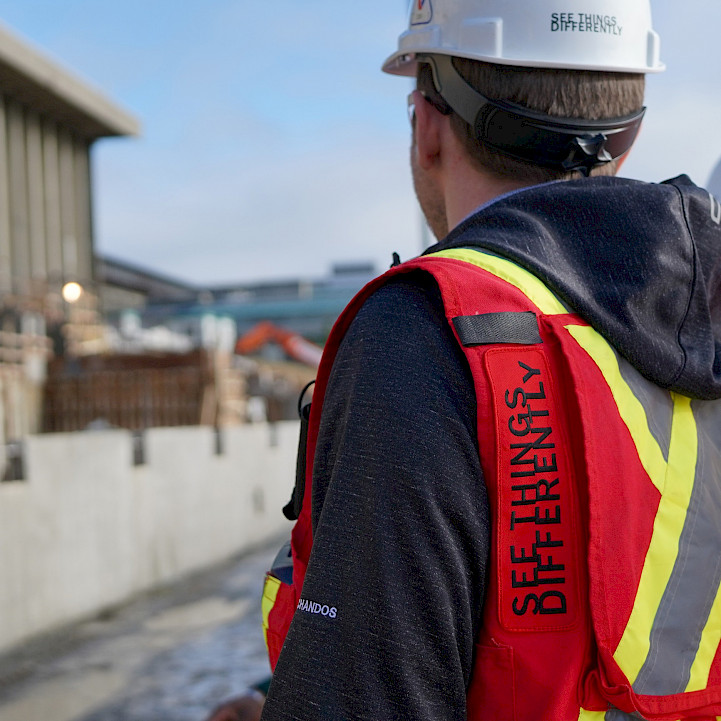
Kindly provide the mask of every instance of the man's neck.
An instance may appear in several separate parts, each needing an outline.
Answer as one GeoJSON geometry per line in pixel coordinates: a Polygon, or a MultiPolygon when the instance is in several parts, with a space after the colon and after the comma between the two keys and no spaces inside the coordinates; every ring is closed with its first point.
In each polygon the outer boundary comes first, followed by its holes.
{"type": "Polygon", "coordinates": [[[531,184],[509,179],[503,179],[488,175],[470,167],[465,163],[460,163],[455,166],[454,172],[448,175],[445,197],[448,226],[449,232],[480,207],[506,193],[526,187],[531,184]]]}

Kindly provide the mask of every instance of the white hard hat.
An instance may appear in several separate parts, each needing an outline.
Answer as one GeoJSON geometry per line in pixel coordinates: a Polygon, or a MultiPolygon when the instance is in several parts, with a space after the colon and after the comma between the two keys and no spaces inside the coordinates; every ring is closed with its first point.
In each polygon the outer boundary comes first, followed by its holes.
{"type": "Polygon", "coordinates": [[[649,73],[666,69],[660,61],[660,37],[652,30],[650,0],[575,0],[564,5],[552,0],[412,0],[408,30],[400,36],[398,50],[385,61],[383,71],[400,75],[415,75],[416,53],[447,55],[516,66],[595,70],[614,72],[649,73]]]}

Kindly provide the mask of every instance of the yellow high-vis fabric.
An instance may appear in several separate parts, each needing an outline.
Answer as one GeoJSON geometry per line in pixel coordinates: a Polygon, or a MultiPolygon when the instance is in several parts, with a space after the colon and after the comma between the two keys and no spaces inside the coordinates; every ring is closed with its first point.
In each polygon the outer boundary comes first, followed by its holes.
{"type": "Polygon", "coordinates": [[[451,249],[429,255],[426,259],[447,258],[459,260],[481,268],[509,283],[517,288],[546,315],[557,315],[569,313],[569,309],[534,275],[509,260],[488,253],[467,249],[451,249]]]}
{"type": "Polygon", "coordinates": [[[627,384],[623,381],[616,355],[612,348],[593,328],[586,326],[566,326],[566,328],[579,345],[590,355],[598,366],[612,391],[622,419],[631,432],[643,466],[657,489],[662,493],[667,471],[667,464],[659,447],[649,429],[646,413],[641,403],[627,384]]]}
{"type": "Polygon", "coordinates": [[[721,641],[721,588],[716,596],[708,621],[704,629],[698,651],[691,669],[691,676],[686,691],[694,691],[704,689],[708,684],[711,667],[721,641]]]}
{"type": "Polygon", "coordinates": [[[275,604],[279,590],[281,586],[281,581],[273,576],[268,574],[266,577],[263,590],[262,602],[261,606],[262,612],[262,622],[265,641],[268,647],[269,615],[275,604]]]}
{"type": "MultiPolygon", "coordinates": [[[[678,557],[681,535],[685,527],[696,474],[698,433],[689,398],[671,392],[673,411],[671,438],[667,461],[650,430],[645,410],[621,375],[617,357],[606,341],[591,327],[567,326],[568,331],[598,365],[612,392],[622,418],[633,438],[646,471],[661,495],[661,500],[655,520],[653,536],[647,554],[634,606],[623,636],[613,656],[630,682],[634,683],[649,654],[652,629],[678,557]]],[[[711,613],[702,654],[697,653],[692,669],[692,679],[685,691],[704,689],[721,635],[711,613]]],[[[720,604],[717,595],[716,614],[720,604]]]]}
{"type": "Polygon", "coordinates": [[[578,719],[578,721],[605,721],[606,711],[588,711],[584,709],[581,709],[578,719]]]}

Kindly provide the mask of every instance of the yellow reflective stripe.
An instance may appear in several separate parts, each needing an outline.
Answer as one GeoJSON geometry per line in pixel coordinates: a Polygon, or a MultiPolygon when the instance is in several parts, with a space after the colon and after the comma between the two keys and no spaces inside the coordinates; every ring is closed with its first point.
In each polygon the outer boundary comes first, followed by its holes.
{"type": "Polygon", "coordinates": [[[673,393],[674,406],[667,477],[656,517],[651,541],[646,557],[633,610],[614,658],[629,680],[633,684],[646,659],[650,646],[650,634],[657,612],[677,558],[680,537],[684,527],[694,481],[698,442],[690,399],[673,393]]]}
{"type": "Polygon", "coordinates": [[[429,255],[424,257],[431,260],[438,258],[450,258],[466,262],[481,268],[504,280],[517,288],[546,315],[554,315],[570,313],[568,309],[536,276],[509,260],[475,250],[463,249],[451,249],[429,255]]]}
{"type": "Polygon", "coordinates": [[[707,687],[711,668],[721,640],[721,589],[719,589],[703,632],[696,657],[691,668],[690,680],[685,691],[692,691],[701,690],[707,687]]]}
{"type": "Polygon", "coordinates": [[[622,378],[616,355],[610,346],[596,330],[586,326],[566,326],[566,328],[579,345],[589,354],[601,371],[611,389],[622,419],[632,435],[643,467],[658,490],[662,493],[667,470],[667,465],[662,452],[650,431],[645,411],[642,405],[622,378]]]}
{"type": "Polygon", "coordinates": [[[268,647],[267,633],[269,626],[269,615],[275,604],[281,584],[280,580],[270,575],[266,575],[263,591],[262,600],[262,622],[265,641],[268,647]]]}
{"type": "Polygon", "coordinates": [[[578,721],[604,721],[606,713],[606,711],[588,711],[584,709],[581,709],[579,714],[578,721]]]}
{"type": "Polygon", "coordinates": [[[622,418],[632,436],[642,462],[653,483],[662,494],[633,609],[621,640],[614,654],[614,659],[632,684],[643,666],[650,648],[650,636],[657,612],[677,558],[680,537],[684,527],[694,483],[698,449],[697,429],[689,398],[675,393],[670,394],[674,403],[671,434],[667,464],[649,429],[645,411],[621,376],[617,359],[611,348],[597,332],[587,327],[567,326],[568,331],[597,364],[610,388],[622,418]]]}

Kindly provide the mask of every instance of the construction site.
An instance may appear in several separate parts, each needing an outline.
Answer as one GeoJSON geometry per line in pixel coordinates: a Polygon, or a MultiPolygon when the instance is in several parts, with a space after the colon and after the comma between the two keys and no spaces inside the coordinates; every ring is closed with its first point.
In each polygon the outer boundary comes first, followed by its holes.
{"type": "Polygon", "coordinates": [[[237,689],[232,667],[249,681],[264,671],[258,615],[262,569],[290,528],[281,511],[292,490],[298,435],[298,394],[314,377],[325,339],[339,311],[375,270],[368,263],[338,265],[327,277],[211,287],[196,285],[95,252],[91,149],[105,138],[138,136],[142,126],[132,115],[12,34],[0,27],[0,346],[0,720],[148,718],[154,717],[197,718],[214,702],[237,689]],[[135,688],[161,645],[171,655],[193,637],[202,645],[223,625],[222,643],[181,674],[156,670],[153,683],[163,686],[169,706],[196,675],[212,674],[215,685],[199,684],[192,701],[159,711],[158,699],[133,711],[116,697],[126,683],[135,688]],[[127,656],[116,649],[135,643],[129,628],[141,617],[146,651],[127,656]],[[107,637],[105,662],[87,648],[107,637]],[[223,676],[208,658],[214,654],[229,661],[223,676]]]}
{"type": "Polygon", "coordinates": [[[32,434],[82,431],[89,428],[122,428],[138,433],[154,427],[194,426],[225,427],[254,422],[292,419],[298,391],[313,377],[323,342],[343,305],[375,270],[367,264],[337,266],[325,280],[303,279],[219,287],[199,287],[126,262],[97,255],[93,235],[90,154],[95,143],[109,137],[137,136],[142,126],[133,116],[5,30],[0,31],[0,132],[6,140],[0,144],[0,437],[2,475],[6,481],[22,479],[22,445],[32,434]]]}
{"type": "MultiPolygon", "coordinates": [[[[650,689],[663,669],[657,653],[667,630],[670,673],[683,662],[691,695],[718,676],[721,593],[698,636],[701,653],[677,653],[670,620],[693,621],[684,594],[665,594],[702,577],[704,535],[718,539],[712,504],[692,492],[685,464],[716,458],[720,440],[689,422],[697,411],[676,392],[671,401],[637,368],[622,364],[623,351],[596,339],[593,325],[568,321],[575,306],[508,246],[464,242],[469,231],[505,236],[505,229],[558,217],[585,242],[572,247],[578,266],[598,271],[567,276],[553,234],[545,267],[567,280],[574,293],[591,278],[605,284],[597,306],[603,310],[622,297],[609,291],[625,287],[631,298],[637,274],[621,262],[635,253],[600,255],[594,267],[593,230],[602,226],[609,248],[628,249],[616,204],[599,226],[598,204],[559,206],[551,167],[517,151],[542,139],[561,141],[560,163],[579,190],[584,176],[610,160],[624,162],[643,118],[643,134],[623,170],[647,186],[685,171],[689,160],[696,184],[710,178],[684,216],[702,206],[708,228],[721,225],[721,162],[713,117],[718,117],[718,98],[708,91],[714,63],[697,56],[707,45],[693,34],[718,25],[708,8],[683,12],[659,1],[673,30],[663,54],[695,73],[671,86],[648,83],[643,110],[616,118],[611,139],[631,139],[611,158],[603,115],[549,117],[483,88],[473,89],[460,67],[475,62],[473,54],[453,52],[438,28],[442,0],[411,1],[409,30],[384,70],[414,84],[400,90],[368,79],[385,50],[394,20],[387,7],[400,3],[380,4],[363,13],[343,3],[312,9],[288,2],[281,9],[258,3],[70,3],[59,10],[48,3],[6,3],[4,19],[38,23],[37,47],[0,23],[0,721],[207,721],[213,709],[269,678],[270,621],[290,621],[296,610],[309,611],[307,625],[324,620],[311,606],[335,601],[299,597],[306,566],[317,581],[331,579],[356,608],[376,615],[367,623],[337,614],[352,641],[313,646],[324,651],[301,656],[297,677],[322,698],[344,695],[355,703],[353,683],[366,683],[358,669],[375,671],[382,683],[366,685],[393,700],[399,692],[415,702],[417,688],[394,683],[412,665],[429,699],[451,690],[463,702],[461,681],[475,707],[468,714],[495,715],[479,701],[485,693],[512,715],[536,697],[523,691],[500,699],[511,676],[533,656],[529,674],[537,692],[564,701],[574,696],[533,674],[537,668],[552,677],[543,640],[516,655],[520,645],[504,645],[507,632],[589,632],[583,643],[566,643],[567,649],[616,657],[592,638],[583,582],[591,588],[584,514],[592,493],[564,494],[563,520],[574,532],[553,537],[547,563],[536,552],[544,544],[537,529],[559,523],[562,505],[518,520],[529,524],[511,536],[501,526],[503,492],[493,493],[507,449],[524,449],[507,466],[530,463],[531,473],[555,473],[576,492],[564,465],[580,467],[593,450],[594,470],[610,489],[625,489],[628,477],[644,491],[623,496],[636,515],[630,518],[630,538],[649,537],[649,561],[614,552],[606,589],[638,571],[639,603],[628,613],[650,621],[629,623],[618,644],[639,677],[650,689]],[[324,362],[310,431],[303,399],[310,400],[325,344],[340,314],[362,288],[392,262],[393,267],[429,248],[432,234],[451,243],[416,311],[450,318],[467,359],[471,348],[507,343],[546,365],[518,365],[530,373],[522,382],[548,371],[548,407],[528,408],[528,428],[511,427],[516,398],[546,399],[543,383],[527,395],[520,381],[502,405],[508,349],[493,349],[472,367],[444,341],[414,332],[431,326],[414,323],[405,306],[386,324],[386,316],[373,319],[373,331],[356,335],[377,341],[391,360],[377,371],[348,333],[328,347],[345,349],[355,364],[324,362]],[[516,183],[513,174],[471,193],[484,165],[467,164],[449,124],[461,118],[480,133],[481,122],[498,130],[490,151],[544,173],[516,183]],[[561,608],[486,604],[504,579],[515,588],[564,583],[582,603],[561,608]],[[319,520],[328,518],[321,458],[331,464],[346,545],[325,543],[319,520]],[[475,292],[458,292],[460,315],[452,313],[455,274],[462,265],[491,277],[489,297],[472,309],[475,292]],[[64,52],[108,68],[101,88],[64,66],[64,52]],[[645,497],[671,519],[680,552],[677,577],[669,562],[668,528],[642,508],[645,497]],[[309,498],[295,537],[302,537],[307,555],[283,551],[293,526],[283,509],[309,498]],[[296,584],[271,600],[262,588],[267,570],[281,571],[296,584]],[[345,575],[311,564],[306,541],[316,535],[314,559],[328,547],[345,575]],[[532,562],[529,581],[521,566],[503,574],[493,545],[509,539],[511,565],[532,562]],[[331,387],[347,406],[364,413],[337,415],[328,399],[320,426],[320,393],[331,387]],[[468,658],[417,651],[446,634],[468,658]],[[135,148],[134,163],[96,161],[108,146],[135,148]],[[342,472],[334,447],[321,444],[328,428],[338,432],[347,460],[342,472]],[[553,431],[530,427],[531,416],[550,416],[559,446],[545,440],[553,431]],[[351,671],[331,680],[336,650],[351,659],[351,671]],[[463,105],[472,102],[467,119],[442,92],[458,86],[463,105]],[[410,666],[389,664],[381,641],[407,655],[410,666]],[[382,602],[364,602],[351,582],[379,590],[382,602]],[[344,393],[339,379],[344,364],[349,379],[369,394],[344,393]],[[614,420],[585,433],[593,409],[614,420]],[[514,316],[522,331],[504,333],[497,316],[514,316]],[[508,214],[482,216],[495,199],[504,201],[508,214]],[[564,379],[581,401],[553,395],[564,379]],[[393,333],[404,349],[403,364],[388,350],[393,333]],[[410,47],[424,39],[445,44],[436,52],[410,47]],[[528,204],[514,194],[549,185],[528,204]],[[532,119],[528,139],[516,143],[517,127],[532,119]],[[479,610],[480,641],[466,637],[479,610]],[[435,139],[419,162],[419,138],[435,139]],[[641,431],[625,435],[626,411],[641,431]],[[538,447],[515,437],[538,431],[538,447]],[[462,456],[465,478],[448,461],[462,456]],[[405,507],[397,514],[385,499],[397,498],[405,507]],[[680,444],[695,442],[693,454],[680,455],[680,444]],[[543,446],[549,456],[520,457],[543,446]],[[469,322],[465,341],[454,321],[469,322]],[[362,370],[384,387],[364,384],[362,370]],[[681,131],[693,106],[692,130],[681,131]],[[658,603],[655,617],[641,605],[658,603]],[[419,379],[434,382],[430,395],[419,379]],[[448,665],[454,675],[435,676],[448,665]],[[629,275],[613,274],[615,262],[629,275]]],[[[513,23],[500,17],[467,18],[458,41],[489,46],[487,65],[523,71],[512,76],[533,78],[535,71],[604,73],[602,66],[546,64],[547,58],[516,67],[511,45],[513,23]]],[[[550,12],[552,53],[570,39],[580,51],[595,43],[631,39],[633,11],[623,7],[623,27],[613,15],[550,12]]],[[[664,272],[672,272],[672,253],[658,267],[658,296],[637,292],[638,300],[674,309],[682,299],[664,272]]],[[[631,714],[611,696],[573,718],[621,718],[631,714]]],[[[546,235],[528,231],[528,237],[507,232],[516,252],[534,259],[546,235]]],[[[623,533],[612,533],[627,519],[614,513],[588,513],[606,535],[626,541],[623,533]]],[[[647,64],[660,72],[658,34],[637,33],[647,64]]],[[[620,602],[596,604],[622,630],[620,602]]],[[[541,25],[530,27],[535,11],[522,10],[529,33],[519,47],[526,51],[541,25]]],[[[705,278],[699,263],[691,285],[718,285],[717,273],[705,278]]],[[[654,212],[634,206],[624,217],[655,221],[654,212]]],[[[266,714],[284,683],[281,663],[266,714]]],[[[594,693],[605,672],[582,686],[594,693]]],[[[555,494],[511,506],[551,502],[555,494]]],[[[375,715],[359,702],[358,718],[375,715]]],[[[400,272],[428,267],[406,263],[400,272]]],[[[628,336],[648,330],[641,321],[628,336]]]]}

